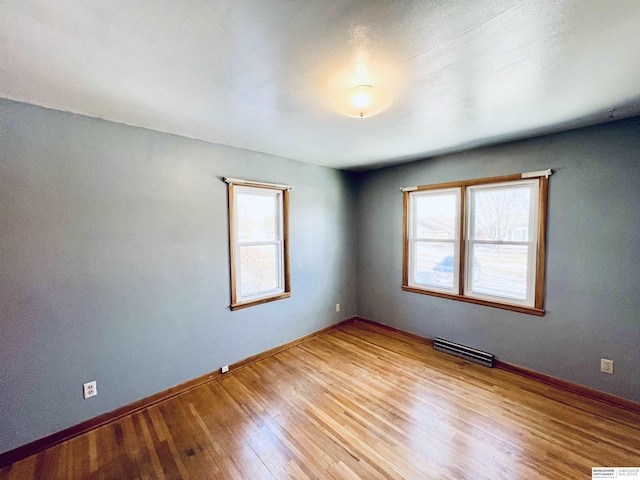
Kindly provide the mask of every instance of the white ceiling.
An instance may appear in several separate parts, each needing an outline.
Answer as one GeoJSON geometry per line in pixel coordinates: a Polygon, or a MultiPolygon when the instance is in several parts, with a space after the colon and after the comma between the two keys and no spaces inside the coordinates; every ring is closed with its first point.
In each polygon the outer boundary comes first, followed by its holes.
{"type": "Polygon", "coordinates": [[[611,120],[609,110],[615,119],[640,114],[640,0],[441,0],[406,1],[308,0],[99,0],[56,1],[44,0],[0,0],[0,96],[25,102],[337,168],[362,169],[405,161],[454,150],[611,120]],[[390,91],[395,99],[390,109],[364,120],[340,116],[331,109],[331,100],[344,89],[366,82],[390,91]]]}

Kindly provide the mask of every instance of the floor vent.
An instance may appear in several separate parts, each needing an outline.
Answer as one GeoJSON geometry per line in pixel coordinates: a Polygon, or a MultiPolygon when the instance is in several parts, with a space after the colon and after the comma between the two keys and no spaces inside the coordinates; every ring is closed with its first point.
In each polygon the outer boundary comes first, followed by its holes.
{"type": "Polygon", "coordinates": [[[489,367],[493,367],[494,355],[486,352],[481,351],[440,338],[436,338],[434,344],[434,349],[446,353],[489,367]]]}

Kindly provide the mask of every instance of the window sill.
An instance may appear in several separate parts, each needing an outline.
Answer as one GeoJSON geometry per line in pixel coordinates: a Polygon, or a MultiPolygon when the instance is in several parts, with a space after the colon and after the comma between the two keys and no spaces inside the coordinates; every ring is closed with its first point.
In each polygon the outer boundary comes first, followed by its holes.
{"type": "Polygon", "coordinates": [[[291,292],[285,292],[280,294],[269,297],[264,297],[256,300],[250,301],[231,304],[230,307],[232,311],[254,306],[266,303],[283,299],[291,297],[291,292]]]}
{"type": "Polygon", "coordinates": [[[469,297],[425,290],[405,285],[403,285],[402,290],[415,293],[439,297],[459,301],[507,310],[508,310],[531,315],[540,316],[544,316],[544,310],[532,307],[507,304],[495,302],[469,297]]]}

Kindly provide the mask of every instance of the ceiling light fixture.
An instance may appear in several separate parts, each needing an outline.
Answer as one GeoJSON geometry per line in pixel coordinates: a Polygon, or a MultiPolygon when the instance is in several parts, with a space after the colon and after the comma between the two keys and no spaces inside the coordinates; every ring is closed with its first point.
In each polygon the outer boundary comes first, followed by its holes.
{"type": "Polygon", "coordinates": [[[388,108],[392,102],[392,98],[390,94],[384,90],[368,85],[360,85],[348,90],[347,90],[336,96],[333,102],[333,108],[338,112],[346,116],[357,118],[365,118],[379,113],[388,108]]]}

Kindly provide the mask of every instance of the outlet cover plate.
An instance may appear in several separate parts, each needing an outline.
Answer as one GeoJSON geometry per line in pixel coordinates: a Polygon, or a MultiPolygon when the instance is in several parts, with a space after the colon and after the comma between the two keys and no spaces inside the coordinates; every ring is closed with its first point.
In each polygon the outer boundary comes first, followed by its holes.
{"type": "Polygon", "coordinates": [[[601,359],[601,372],[611,374],[613,374],[614,370],[614,364],[613,360],[603,359],[601,359]]]}
{"type": "Polygon", "coordinates": [[[92,381],[87,383],[83,384],[83,394],[85,399],[92,397],[97,395],[97,381],[92,381]]]}

